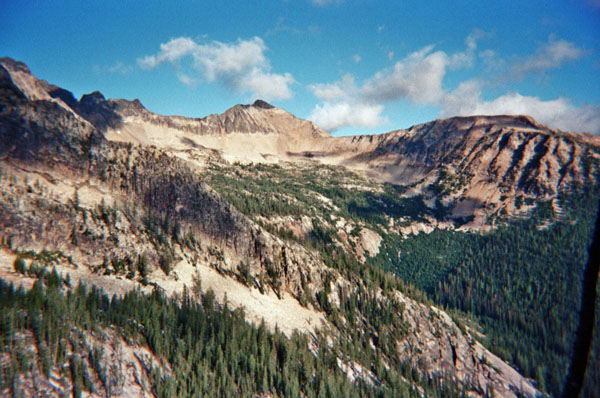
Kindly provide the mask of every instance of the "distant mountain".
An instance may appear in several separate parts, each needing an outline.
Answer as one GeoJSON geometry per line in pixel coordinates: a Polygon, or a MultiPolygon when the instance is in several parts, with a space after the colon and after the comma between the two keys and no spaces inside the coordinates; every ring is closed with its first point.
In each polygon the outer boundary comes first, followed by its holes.
{"type": "Polygon", "coordinates": [[[451,207],[451,214],[458,217],[476,215],[475,225],[482,225],[487,216],[494,212],[502,211],[509,215],[519,214],[524,200],[556,198],[559,192],[565,192],[576,186],[585,186],[597,184],[599,176],[591,165],[599,159],[600,137],[559,131],[550,129],[527,116],[471,116],[439,120],[376,136],[364,136],[340,138],[350,148],[341,163],[353,167],[366,167],[370,176],[401,185],[411,185],[414,192],[429,191],[446,205],[451,207]]]}

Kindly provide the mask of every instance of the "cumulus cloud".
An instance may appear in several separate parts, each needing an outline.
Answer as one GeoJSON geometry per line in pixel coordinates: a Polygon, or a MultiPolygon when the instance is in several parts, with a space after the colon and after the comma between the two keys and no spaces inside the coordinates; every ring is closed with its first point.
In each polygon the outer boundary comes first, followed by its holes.
{"type": "Polygon", "coordinates": [[[482,61],[485,68],[486,72],[492,72],[496,74],[505,69],[506,64],[505,60],[499,57],[496,51],[489,49],[478,52],[478,58],[482,61]]]}
{"type": "Polygon", "coordinates": [[[469,34],[465,40],[465,51],[455,53],[449,56],[449,64],[448,66],[452,69],[456,69],[468,67],[472,66],[477,45],[477,41],[489,34],[479,29],[475,29],[469,34]]]}
{"type": "Polygon", "coordinates": [[[265,55],[267,47],[261,38],[255,37],[249,40],[239,40],[233,43],[224,43],[216,41],[208,43],[198,43],[190,38],[180,37],[160,45],[160,50],[157,54],[148,56],[138,59],[139,66],[146,69],[155,68],[164,63],[172,64],[180,81],[185,84],[195,84],[196,80],[188,74],[181,72],[179,65],[182,59],[189,57],[193,60],[193,67],[201,79],[208,82],[218,82],[238,92],[249,93],[255,98],[260,97],[269,100],[290,98],[292,94],[290,87],[295,81],[290,73],[278,74],[272,73],[270,63],[265,55]]]}
{"type": "Polygon", "coordinates": [[[255,98],[276,99],[281,99],[289,98],[293,95],[290,89],[290,85],[295,82],[291,74],[287,73],[281,74],[272,74],[258,68],[253,68],[249,73],[242,75],[239,79],[235,80],[234,85],[240,92],[248,91],[252,92],[255,98]]]}
{"type": "Polygon", "coordinates": [[[429,46],[411,54],[395,64],[393,68],[377,72],[372,78],[368,79],[360,90],[362,96],[372,101],[396,101],[402,99],[408,99],[418,103],[425,103],[437,101],[443,93],[442,83],[449,61],[448,55],[441,51],[432,52],[434,46],[429,46]]]}
{"type": "Polygon", "coordinates": [[[345,126],[374,127],[380,124],[385,120],[381,115],[384,109],[383,103],[405,99],[421,104],[437,103],[444,95],[442,81],[448,67],[454,61],[445,53],[441,51],[433,51],[434,46],[428,46],[399,61],[392,67],[378,72],[370,78],[366,80],[362,86],[357,86],[354,77],[347,73],[340,81],[332,83],[313,84],[308,88],[324,103],[315,107],[309,118],[326,130],[331,131],[345,126]],[[325,112],[333,112],[332,116],[328,117],[325,112]]]}
{"type": "Polygon", "coordinates": [[[384,106],[379,104],[372,104],[345,102],[329,103],[327,102],[322,105],[317,105],[308,118],[327,131],[332,132],[342,127],[349,126],[374,127],[378,126],[386,122],[386,119],[382,118],[381,114],[384,110],[384,106]]]}
{"type": "Polygon", "coordinates": [[[577,47],[574,43],[564,40],[560,40],[550,36],[547,42],[540,46],[535,53],[515,63],[511,69],[510,76],[515,79],[521,79],[528,75],[536,73],[542,73],[548,70],[560,67],[563,63],[579,59],[585,55],[585,51],[577,47]]]}
{"type": "Polygon", "coordinates": [[[184,84],[190,86],[194,86],[197,82],[198,81],[185,73],[180,71],[181,70],[176,70],[176,75],[179,81],[184,84]]]}
{"type": "Polygon", "coordinates": [[[341,100],[347,101],[351,98],[358,96],[358,89],[356,86],[354,76],[348,73],[344,75],[339,82],[314,84],[308,86],[315,96],[324,101],[331,102],[341,100]]]}
{"type": "Polygon", "coordinates": [[[243,75],[248,71],[255,73],[258,68],[259,73],[269,69],[268,63],[264,55],[266,48],[262,39],[256,37],[250,40],[240,40],[235,44],[230,44],[215,42],[208,45],[199,46],[199,51],[194,52],[194,61],[196,66],[203,71],[205,76],[210,82],[220,78],[226,79],[232,77],[243,75]]]}
{"type": "Polygon", "coordinates": [[[308,119],[314,122],[322,128],[330,132],[346,126],[375,127],[387,121],[381,115],[384,109],[384,105],[372,103],[361,97],[360,90],[356,85],[354,78],[351,74],[345,74],[340,81],[334,83],[318,84],[309,85],[309,88],[317,98],[323,101],[323,104],[317,105],[309,115],[308,119]]]}
{"type": "Polygon", "coordinates": [[[160,52],[156,55],[147,56],[138,60],[138,64],[143,68],[148,69],[154,68],[164,62],[174,62],[187,55],[193,54],[193,52],[199,47],[192,39],[183,37],[174,39],[160,45],[160,52]]]}
{"type": "Polygon", "coordinates": [[[536,120],[551,127],[569,131],[600,133],[600,106],[586,105],[579,107],[572,104],[570,100],[562,97],[552,100],[542,100],[538,97],[524,96],[518,93],[510,93],[502,95],[490,101],[482,100],[482,83],[475,80],[470,80],[460,84],[456,90],[445,95],[441,103],[442,109],[440,116],[445,117],[459,115],[463,116],[472,115],[494,115],[501,114],[512,115],[521,114],[533,116],[536,120]]]}

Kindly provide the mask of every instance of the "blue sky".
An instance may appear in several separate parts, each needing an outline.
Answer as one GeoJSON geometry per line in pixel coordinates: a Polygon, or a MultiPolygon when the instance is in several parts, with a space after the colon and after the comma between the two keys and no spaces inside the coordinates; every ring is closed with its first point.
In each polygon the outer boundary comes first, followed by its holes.
{"type": "Polygon", "coordinates": [[[36,76],[73,91],[77,97],[97,89],[110,98],[140,99],[151,112],[198,117],[221,112],[237,103],[248,103],[259,97],[302,118],[310,119],[335,134],[380,133],[452,115],[526,113],[555,128],[600,133],[600,0],[563,1],[452,1],[377,1],[373,0],[229,1],[224,2],[192,1],[15,1],[5,0],[0,7],[0,54],[26,62],[36,76]]]}

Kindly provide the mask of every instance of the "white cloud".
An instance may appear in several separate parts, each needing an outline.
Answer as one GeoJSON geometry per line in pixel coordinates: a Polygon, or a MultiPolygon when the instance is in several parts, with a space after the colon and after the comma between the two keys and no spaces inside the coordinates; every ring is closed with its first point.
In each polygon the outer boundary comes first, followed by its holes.
{"type": "Polygon", "coordinates": [[[108,68],[108,72],[111,73],[127,74],[132,72],[133,71],[133,67],[129,65],[125,65],[122,61],[117,61],[114,65],[108,68]]]}
{"type": "MultiPolygon", "coordinates": [[[[365,81],[363,85],[358,88],[352,75],[347,74],[339,82],[322,84],[315,84],[308,86],[319,99],[331,105],[337,102],[343,103],[368,104],[378,104],[406,99],[418,104],[434,104],[439,102],[445,93],[442,87],[442,82],[448,67],[465,67],[470,65],[476,46],[476,41],[480,36],[482,32],[476,31],[465,40],[466,51],[448,56],[444,51],[434,51],[434,45],[427,46],[418,51],[414,52],[396,63],[393,67],[381,70],[365,81]]],[[[390,52],[388,56],[392,57],[394,52],[390,52]]]]}
{"type": "Polygon", "coordinates": [[[442,51],[432,52],[433,46],[428,46],[398,62],[393,67],[378,72],[366,81],[361,87],[357,87],[353,75],[347,74],[339,81],[334,83],[316,84],[310,85],[309,89],[320,99],[327,102],[344,101],[351,99],[356,102],[371,103],[378,103],[408,99],[418,103],[430,103],[438,101],[444,93],[442,86],[442,80],[449,62],[448,56],[442,51]]]}
{"type": "Polygon", "coordinates": [[[470,115],[495,115],[499,114],[512,115],[524,114],[532,116],[538,121],[551,127],[569,131],[600,133],[600,106],[585,105],[577,108],[567,99],[562,97],[552,100],[542,100],[538,97],[524,96],[518,93],[508,93],[487,102],[481,98],[481,82],[470,80],[460,84],[456,90],[446,95],[441,103],[442,109],[440,116],[445,117],[459,115],[465,116],[470,115]]]}
{"type": "Polygon", "coordinates": [[[354,54],[353,57],[352,57],[355,63],[360,63],[362,58],[361,57],[359,54],[354,54]]]}
{"type": "Polygon", "coordinates": [[[253,93],[253,99],[263,98],[267,99],[278,98],[289,98],[293,95],[289,86],[295,82],[291,74],[287,73],[283,74],[271,74],[259,68],[253,68],[251,72],[240,77],[240,79],[235,82],[235,84],[239,91],[249,91],[253,93]]]}
{"type": "Polygon", "coordinates": [[[309,85],[308,87],[313,93],[317,97],[323,101],[328,102],[338,101],[339,100],[348,101],[352,98],[358,98],[358,89],[356,86],[354,78],[351,74],[345,74],[339,82],[331,83],[325,83],[309,85]]]}
{"type": "Polygon", "coordinates": [[[180,71],[176,71],[176,75],[179,81],[184,84],[190,86],[196,85],[197,81],[188,75],[180,71]]]}
{"type": "Polygon", "coordinates": [[[484,50],[479,53],[479,57],[485,60],[493,60],[497,55],[495,51],[490,49],[485,49],[487,50],[484,50]]]}
{"type": "Polygon", "coordinates": [[[465,47],[466,47],[464,51],[453,54],[449,57],[449,68],[456,69],[463,68],[472,66],[475,52],[477,48],[477,41],[487,35],[487,33],[478,29],[475,29],[469,34],[465,40],[465,47]]]}
{"type": "Polygon", "coordinates": [[[579,59],[585,55],[585,51],[577,47],[574,43],[563,40],[559,40],[551,36],[546,43],[539,47],[535,54],[531,55],[514,64],[510,72],[511,77],[517,79],[521,79],[530,74],[537,73],[542,73],[548,70],[560,67],[563,63],[579,59]]]}
{"type": "Polygon", "coordinates": [[[391,61],[393,59],[394,55],[394,51],[389,51],[387,55],[389,60],[391,61]]]}
{"type": "Polygon", "coordinates": [[[384,105],[346,102],[329,103],[327,102],[322,105],[317,105],[308,118],[319,126],[327,131],[331,132],[346,126],[376,127],[387,121],[381,115],[384,109],[384,105]]]}
{"type": "Polygon", "coordinates": [[[224,43],[216,41],[205,44],[200,44],[189,38],[181,37],[160,45],[160,52],[137,60],[141,68],[152,69],[167,61],[174,66],[179,80],[188,85],[196,83],[196,79],[181,71],[179,64],[182,59],[188,57],[192,58],[195,71],[200,74],[200,78],[208,82],[219,82],[239,92],[250,93],[255,98],[263,98],[269,100],[290,98],[292,94],[290,87],[295,81],[289,73],[280,74],[272,73],[270,63],[264,54],[267,48],[262,39],[257,37],[247,40],[239,40],[233,43],[224,43]]]}
{"type": "Polygon", "coordinates": [[[198,50],[193,53],[195,65],[203,71],[205,76],[208,81],[213,81],[219,78],[241,75],[248,71],[254,70],[254,68],[269,69],[268,62],[264,55],[266,47],[262,39],[256,37],[250,40],[240,40],[235,44],[230,44],[218,42],[214,42],[210,44],[198,46],[198,50]]]}
{"type": "Polygon", "coordinates": [[[487,49],[479,52],[478,55],[479,59],[482,61],[486,71],[487,72],[499,73],[500,71],[505,70],[506,63],[503,59],[499,57],[495,50],[487,49]]]}
{"type": "Polygon", "coordinates": [[[377,33],[381,33],[384,29],[385,31],[385,25],[380,25],[379,27],[378,25],[377,32],[377,33]]]}
{"type": "Polygon", "coordinates": [[[308,118],[327,131],[331,132],[346,126],[369,127],[375,127],[387,121],[381,115],[385,107],[380,104],[369,103],[366,99],[361,97],[359,88],[356,86],[354,78],[351,74],[345,74],[340,81],[334,83],[320,84],[315,84],[308,86],[314,95],[324,102],[323,104],[315,106],[308,118]]]}
{"type": "Polygon", "coordinates": [[[138,59],[138,63],[142,68],[151,69],[156,67],[164,62],[174,62],[187,55],[191,54],[198,49],[199,46],[191,39],[183,37],[174,39],[160,45],[160,51],[157,55],[147,56],[141,59],[138,59]]]}
{"type": "Polygon", "coordinates": [[[352,75],[346,74],[339,82],[309,85],[309,89],[324,103],[316,106],[308,118],[326,130],[331,131],[347,126],[374,127],[383,123],[385,119],[381,115],[384,109],[384,103],[406,99],[416,103],[424,104],[437,103],[443,96],[442,81],[449,63],[453,62],[444,52],[440,51],[433,52],[433,46],[428,46],[399,61],[392,67],[380,71],[365,81],[363,85],[358,87],[352,75]]]}
{"type": "Polygon", "coordinates": [[[442,51],[432,52],[434,46],[429,46],[411,54],[395,64],[393,68],[377,72],[372,78],[368,79],[360,90],[362,96],[372,101],[396,101],[402,99],[408,99],[418,103],[436,102],[443,95],[442,80],[449,62],[448,56],[442,51]]]}

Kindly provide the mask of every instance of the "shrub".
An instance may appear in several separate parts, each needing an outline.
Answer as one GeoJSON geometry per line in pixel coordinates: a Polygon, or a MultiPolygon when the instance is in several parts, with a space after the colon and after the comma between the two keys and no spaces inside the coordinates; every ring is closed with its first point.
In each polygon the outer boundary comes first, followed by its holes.
{"type": "Polygon", "coordinates": [[[26,271],[26,264],[25,260],[21,257],[17,257],[14,262],[13,265],[16,272],[21,274],[25,275],[26,271]]]}
{"type": "Polygon", "coordinates": [[[171,270],[172,270],[174,262],[174,258],[171,252],[167,250],[165,250],[160,259],[160,266],[163,271],[166,275],[169,275],[171,270]]]}

